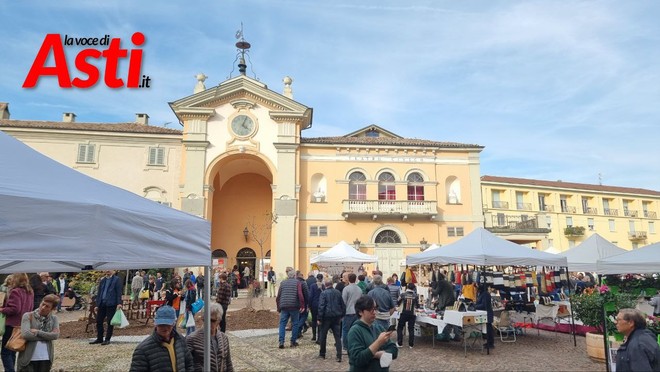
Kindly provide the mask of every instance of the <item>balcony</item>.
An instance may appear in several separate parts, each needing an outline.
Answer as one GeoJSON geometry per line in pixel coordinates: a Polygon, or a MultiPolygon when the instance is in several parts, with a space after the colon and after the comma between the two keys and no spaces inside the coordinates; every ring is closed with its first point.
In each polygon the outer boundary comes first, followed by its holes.
{"type": "Polygon", "coordinates": [[[435,219],[438,213],[437,206],[437,201],[379,200],[343,200],[343,209],[342,214],[346,220],[350,217],[369,217],[375,220],[379,218],[398,218],[404,220],[411,218],[422,218],[435,219]]]}
{"type": "Polygon", "coordinates": [[[549,212],[554,212],[555,209],[553,205],[544,205],[539,208],[541,212],[542,211],[549,212]]]}
{"type": "Polygon", "coordinates": [[[597,214],[597,209],[595,208],[589,207],[585,207],[587,208],[583,208],[583,214],[588,214],[593,215],[597,214]]]}
{"type": "Polygon", "coordinates": [[[538,220],[536,216],[530,218],[528,215],[506,215],[502,213],[500,213],[491,216],[491,221],[486,220],[486,229],[493,233],[537,233],[546,234],[551,232],[551,230],[547,228],[543,228],[539,227],[538,220]]]}
{"type": "Polygon", "coordinates": [[[639,215],[637,210],[634,210],[624,209],[624,216],[629,217],[638,217],[639,215]]]}
{"type": "Polygon", "coordinates": [[[566,213],[576,213],[576,207],[568,206],[561,206],[561,212],[566,213]]]}
{"type": "Polygon", "coordinates": [[[532,210],[532,206],[531,203],[516,203],[516,209],[519,210],[526,210],[530,211],[532,210]]]}
{"type": "Polygon", "coordinates": [[[584,236],[585,228],[582,226],[569,226],[564,229],[564,233],[566,237],[580,237],[584,236]]]}
{"type": "Polygon", "coordinates": [[[650,218],[654,219],[658,217],[657,216],[656,212],[650,211],[645,211],[647,210],[643,211],[643,214],[645,218],[650,218]]]}
{"type": "Polygon", "coordinates": [[[618,209],[611,209],[607,208],[609,209],[604,209],[604,215],[611,216],[618,216],[618,209]]]}
{"type": "Polygon", "coordinates": [[[492,204],[492,208],[504,209],[508,209],[509,207],[509,206],[508,202],[504,201],[493,201],[492,204]]]}
{"type": "Polygon", "coordinates": [[[628,233],[628,236],[629,240],[634,241],[643,241],[647,239],[647,232],[645,231],[632,231],[628,233]]]}

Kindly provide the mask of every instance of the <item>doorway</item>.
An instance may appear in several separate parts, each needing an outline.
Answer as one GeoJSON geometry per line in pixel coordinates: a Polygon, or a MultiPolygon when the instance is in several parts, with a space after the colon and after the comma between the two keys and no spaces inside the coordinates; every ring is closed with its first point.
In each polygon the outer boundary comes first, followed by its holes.
{"type": "Polygon", "coordinates": [[[241,283],[239,284],[239,288],[246,288],[249,283],[246,279],[243,274],[246,266],[250,269],[250,274],[249,281],[253,280],[255,275],[256,261],[256,254],[254,250],[248,247],[244,247],[238,251],[236,260],[238,265],[241,276],[241,283]]]}

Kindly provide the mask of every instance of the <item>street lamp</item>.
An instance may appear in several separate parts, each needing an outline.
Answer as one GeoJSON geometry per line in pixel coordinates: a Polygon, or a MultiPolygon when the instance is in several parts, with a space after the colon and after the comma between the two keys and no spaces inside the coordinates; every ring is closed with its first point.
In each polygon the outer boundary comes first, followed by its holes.
{"type": "Polygon", "coordinates": [[[359,250],[361,242],[357,237],[353,242],[355,250],[359,250]]]}
{"type": "Polygon", "coordinates": [[[246,226],[243,231],[243,235],[244,235],[246,243],[248,240],[249,235],[249,231],[247,227],[247,226],[246,226]]]}

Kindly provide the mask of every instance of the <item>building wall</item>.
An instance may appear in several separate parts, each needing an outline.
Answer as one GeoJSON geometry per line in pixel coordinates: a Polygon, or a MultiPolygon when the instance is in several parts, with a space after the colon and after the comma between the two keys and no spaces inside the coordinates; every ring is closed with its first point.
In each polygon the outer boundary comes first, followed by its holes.
{"type": "Polygon", "coordinates": [[[486,218],[497,219],[498,213],[508,216],[518,216],[524,214],[537,217],[540,225],[551,229],[550,233],[540,241],[539,248],[544,250],[551,247],[559,251],[565,251],[578,244],[591,235],[597,233],[621,248],[630,249],[640,247],[660,241],[657,230],[660,221],[657,217],[660,213],[660,196],[637,193],[608,192],[584,190],[571,188],[534,186],[530,185],[498,183],[482,181],[482,194],[486,218]],[[567,235],[565,228],[569,226],[586,228],[583,235],[567,235]],[[539,204],[539,194],[545,195],[546,207],[542,209],[539,204]],[[523,196],[523,206],[517,203],[517,192],[523,196]],[[493,191],[499,193],[499,202],[494,201],[493,191]],[[586,209],[582,204],[583,197],[587,202],[586,209]],[[608,208],[604,208],[604,200],[607,200],[608,208]],[[628,207],[624,210],[624,201],[628,202],[628,207]],[[567,200],[562,209],[562,199],[567,200]]]}

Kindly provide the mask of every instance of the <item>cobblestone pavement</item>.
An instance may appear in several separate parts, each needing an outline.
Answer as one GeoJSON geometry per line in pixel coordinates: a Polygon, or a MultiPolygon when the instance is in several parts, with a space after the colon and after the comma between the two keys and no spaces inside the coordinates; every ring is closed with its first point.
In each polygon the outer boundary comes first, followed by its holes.
{"type": "MultiPolygon", "coordinates": [[[[415,348],[410,349],[406,346],[400,350],[398,359],[393,361],[390,370],[395,371],[528,371],[532,370],[549,371],[604,371],[606,366],[591,361],[586,354],[585,338],[578,336],[576,348],[570,335],[545,331],[527,330],[527,334],[519,336],[516,343],[503,343],[496,337],[496,348],[488,355],[479,348],[468,349],[466,358],[461,344],[453,342],[436,342],[434,349],[430,337],[416,338],[415,348]]],[[[287,347],[281,351],[278,347],[278,336],[272,332],[267,335],[257,335],[269,332],[243,331],[229,334],[232,358],[236,371],[348,371],[348,358],[345,354],[341,363],[335,362],[331,336],[327,348],[328,360],[317,359],[318,345],[310,341],[311,331],[306,333],[297,348],[287,347]]],[[[53,369],[69,371],[125,371],[129,369],[132,352],[136,346],[137,342],[115,343],[107,346],[89,345],[86,340],[63,339],[56,341],[56,356],[53,369]]],[[[75,312],[69,314],[59,313],[60,321],[76,320],[83,312],[75,312]]],[[[232,301],[229,311],[245,307],[244,299],[232,301]]],[[[274,299],[266,299],[265,308],[274,307],[274,299]]],[[[260,309],[262,304],[255,300],[254,307],[260,309]]],[[[287,331],[287,346],[290,336],[287,331]]]]}
{"type": "MultiPolygon", "coordinates": [[[[573,347],[572,336],[565,334],[559,334],[543,331],[538,336],[534,329],[527,334],[520,336],[516,343],[502,343],[497,339],[495,349],[488,355],[480,349],[468,349],[466,358],[461,344],[453,342],[437,342],[433,349],[430,337],[418,338],[414,349],[404,348],[400,349],[399,357],[391,366],[392,371],[527,371],[533,370],[580,371],[605,371],[604,364],[593,363],[586,355],[584,337],[577,337],[577,347],[573,347]]],[[[328,345],[328,360],[317,359],[318,346],[310,340],[311,335],[309,330],[300,341],[301,347],[278,349],[277,334],[251,337],[243,334],[242,338],[229,333],[232,358],[236,371],[346,371],[348,367],[348,358],[344,354],[342,363],[337,363],[332,352],[334,346],[328,345]]],[[[132,352],[138,343],[114,343],[107,346],[89,345],[86,340],[57,340],[56,345],[56,356],[53,370],[80,371],[125,371],[129,369],[132,352]]],[[[287,345],[291,333],[287,333],[287,345]]]]}

